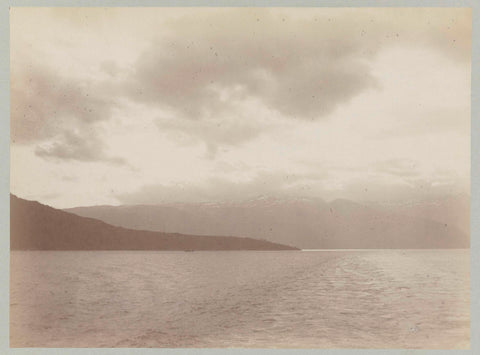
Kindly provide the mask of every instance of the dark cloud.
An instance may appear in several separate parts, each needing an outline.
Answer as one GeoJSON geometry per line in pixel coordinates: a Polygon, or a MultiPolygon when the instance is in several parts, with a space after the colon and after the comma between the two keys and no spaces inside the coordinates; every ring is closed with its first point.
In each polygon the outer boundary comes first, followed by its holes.
{"type": "Polygon", "coordinates": [[[260,107],[287,118],[307,121],[324,119],[339,106],[347,102],[365,90],[378,87],[370,63],[381,49],[391,46],[416,46],[439,50],[455,60],[468,60],[470,56],[471,25],[468,12],[414,9],[370,10],[316,11],[309,15],[262,9],[222,9],[217,11],[191,12],[165,23],[155,40],[139,57],[123,85],[125,95],[132,100],[161,108],[171,113],[172,120],[158,119],[157,124],[161,130],[173,130],[207,142],[208,156],[215,156],[216,145],[239,144],[259,136],[264,128],[257,120],[245,117],[243,102],[254,101],[260,107]]]}
{"type": "MultiPolygon", "coordinates": [[[[372,57],[372,52],[364,51],[365,43],[359,40],[354,27],[347,31],[342,28],[345,24],[332,25],[325,16],[319,21],[287,18],[283,18],[272,12],[265,11],[253,12],[236,12],[231,10],[208,14],[204,17],[186,16],[168,24],[165,35],[158,39],[139,57],[130,79],[125,85],[129,96],[138,101],[162,106],[175,112],[178,117],[196,120],[217,115],[219,111],[229,110],[231,99],[243,99],[254,98],[267,107],[289,117],[304,119],[319,119],[324,117],[338,105],[350,99],[375,83],[365,59],[372,57]]],[[[367,48],[375,52],[378,46],[369,44],[367,48]]]]}
{"type": "Polygon", "coordinates": [[[104,152],[103,146],[100,140],[95,137],[86,138],[85,135],[81,135],[67,131],[60,135],[59,139],[49,143],[37,146],[35,154],[40,157],[58,160],[73,160],[86,162],[103,161],[120,165],[126,164],[126,162],[123,158],[107,156],[104,152]]]}
{"type": "Polygon", "coordinates": [[[362,10],[337,12],[332,16],[330,12],[317,11],[318,16],[296,17],[285,13],[259,9],[249,11],[223,9],[216,12],[208,12],[202,17],[196,11],[167,23],[161,36],[139,57],[127,86],[128,93],[137,100],[170,108],[182,117],[196,119],[217,114],[219,110],[229,108],[231,96],[224,94],[234,92],[234,99],[254,97],[266,106],[287,116],[302,119],[321,119],[340,105],[375,84],[369,63],[379,50],[389,46],[401,44],[435,47],[454,57],[469,58],[469,32],[471,28],[464,13],[434,11],[426,12],[403,9],[383,13],[362,10]]]}
{"type": "Polygon", "coordinates": [[[110,118],[112,101],[96,84],[83,80],[75,79],[61,76],[52,69],[46,66],[39,66],[21,63],[16,63],[15,68],[12,72],[11,85],[11,124],[12,138],[16,143],[24,143],[37,142],[54,136],[65,127],[75,127],[84,126],[110,118]]]}
{"type": "Polygon", "coordinates": [[[97,123],[111,119],[113,101],[99,85],[86,80],[63,77],[47,66],[38,66],[21,62],[16,64],[15,69],[12,73],[11,100],[11,138],[14,143],[25,144],[36,144],[36,156],[67,160],[90,161],[105,161],[119,164],[123,163],[123,159],[108,157],[104,151],[104,146],[98,135],[99,130],[97,123]]]}
{"type": "Polygon", "coordinates": [[[218,112],[218,116],[208,117],[193,120],[187,119],[181,119],[177,117],[160,117],[155,120],[157,126],[160,131],[164,132],[172,138],[185,144],[190,144],[205,143],[206,158],[215,158],[219,146],[231,147],[240,145],[263,134],[266,130],[271,132],[275,127],[274,122],[270,121],[263,116],[264,112],[260,111],[252,112],[252,110],[238,108],[233,102],[231,114],[218,112]]]}
{"type": "Polygon", "coordinates": [[[123,85],[125,94],[130,100],[159,108],[169,113],[170,119],[160,118],[156,122],[161,131],[171,130],[205,142],[207,157],[214,158],[219,146],[238,145],[257,137],[272,126],[272,122],[265,122],[264,116],[276,116],[302,120],[314,120],[323,119],[339,105],[346,102],[363,91],[376,85],[367,61],[377,49],[375,45],[368,45],[370,51],[364,51],[364,45],[358,39],[354,29],[345,32],[341,24],[333,26],[325,16],[319,21],[288,18],[269,11],[251,12],[226,10],[218,13],[210,13],[200,17],[186,16],[166,24],[162,34],[139,57],[123,85]],[[258,110],[252,113],[252,107],[258,110]]]}

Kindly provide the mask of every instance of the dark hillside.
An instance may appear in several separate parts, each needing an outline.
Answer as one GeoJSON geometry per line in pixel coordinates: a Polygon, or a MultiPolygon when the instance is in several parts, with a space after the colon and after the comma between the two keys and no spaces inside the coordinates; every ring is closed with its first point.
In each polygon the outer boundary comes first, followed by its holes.
{"type": "Polygon", "coordinates": [[[11,223],[10,242],[11,250],[286,250],[295,248],[266,241],[248,238],[213,236],[198,236],[127,229],[110,225],[104,222],[91,218],[82,217],[46,206],[37,202],[24,200],[12,195],[10,199],[11,214],[10,219],[11,223]]]}

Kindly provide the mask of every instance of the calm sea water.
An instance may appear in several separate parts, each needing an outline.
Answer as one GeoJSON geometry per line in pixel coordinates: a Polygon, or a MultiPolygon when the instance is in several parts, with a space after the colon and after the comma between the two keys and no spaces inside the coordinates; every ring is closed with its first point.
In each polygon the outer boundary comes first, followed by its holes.
{"type": "Polygon", "coordinates": [[[17,251],[11,253],[10,347],[287,347],[310,348],[464,348],[470,346],[470,255],[468,250],[378,250],[374,251],[190,252],[95,251],[81,252],[17,251]]]}

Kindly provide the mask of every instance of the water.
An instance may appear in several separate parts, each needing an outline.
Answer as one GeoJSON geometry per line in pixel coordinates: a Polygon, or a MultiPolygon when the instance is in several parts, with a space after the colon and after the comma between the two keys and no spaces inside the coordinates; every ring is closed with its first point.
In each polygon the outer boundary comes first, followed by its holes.
{"type": "Polygon", "coordinates": [[[10,347],[251,347],[314,348],[468,348],[470,344],[469,250],[379,250],[374,251],[189,252],[93,251],[82,252],[16,251],[11,253],[10,347]]]}

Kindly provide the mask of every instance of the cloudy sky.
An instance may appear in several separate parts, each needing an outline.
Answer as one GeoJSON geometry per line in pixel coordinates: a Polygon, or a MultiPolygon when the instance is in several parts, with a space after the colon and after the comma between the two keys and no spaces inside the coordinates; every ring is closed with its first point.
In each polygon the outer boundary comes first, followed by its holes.
{"type": "Polygon", "coordinates": [[[258,196],[347,198],[358,201],[404,201],[434,198],[470,191],[470,113],[471,13],[470,9],[370,9],[150,8],[11,8],[11,191],[16,195],[62,208],[82,205],[245,200],[258,196]]]}

